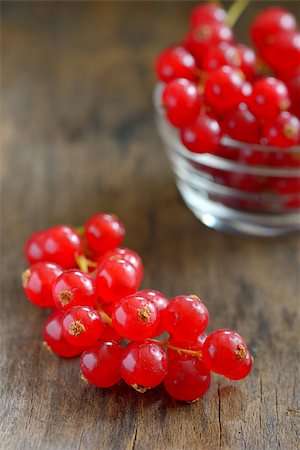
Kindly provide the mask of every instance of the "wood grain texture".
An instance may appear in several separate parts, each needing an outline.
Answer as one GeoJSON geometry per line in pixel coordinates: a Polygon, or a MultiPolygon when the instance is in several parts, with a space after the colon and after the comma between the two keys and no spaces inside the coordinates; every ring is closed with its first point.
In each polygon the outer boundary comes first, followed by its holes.
{"type": "MultiPolygon", "coordinates": [[[[2,247],[1,366],[2,376],[0,448],[8,450],[51,449],[189,450],[200,449],[276,449],[293,450],[299,447],[299,242],[295,236],[270,240],[247,239],[226,236],[203,227],[183,205],[176,190],[170,169],[154,127],[151,94],[154,81],[152,65],[157,52],[183,34],[192,2],[2,2],[1,115],[2,247]],[[209,393],[195,405],[188,406],[175,402],[160,388],[141,396],[121,384],[109,390],[97,390],[81,384],[77,360],[65,361],[49,355],[41,345],[41,329],[47,313],[31,306],[25,299],[20,282],[20,273],[25,267],[22,252],[23,242],[34,230],[60,223],[81,224],[88,216],[100,210],[112,210],[121,217],[127,228],[126,244],[139,252],[143,258],[146,270],[143,286],[161,290],[168,296],[194,292],[204,298],[211,312],[211,330],[221,327],[234,327],[246,338],[255,357],[254,373],[244,382],[232,382],[215,376],[209,393]]],[[[254,2],[240,22],[238,34],[245,39],[247,25],[257,10],[265,6],[264,2],[254,2]]],[[[297,2],[284,2],[294,10],[298,8],[297,2]]]]}

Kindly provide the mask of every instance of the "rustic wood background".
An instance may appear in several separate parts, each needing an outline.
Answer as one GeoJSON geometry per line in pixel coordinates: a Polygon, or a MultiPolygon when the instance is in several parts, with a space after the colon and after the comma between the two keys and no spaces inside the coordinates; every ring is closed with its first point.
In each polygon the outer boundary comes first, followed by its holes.
{"type": "MultiPolygon", "coordinates": [[[[270,240],[230,237],[205,228],[189,212],[180,199],[153,123],[151,92],[154,83],[153,60],[160,49],[178,39],[185,30],[192,2],[10,2],[2,2],[1,111],[2,235],[3,275],[1,312],[2,384],[0,448],[8,450],[28,449],[133,449],[138,450],[159,449],[299,449],[299,372],[299,242],[295,236],[270,240]],[[143,287],[160,289],[168,296],[193,292],[204,298],[211,312],[211,330],[221,327],[234,327],[246,338],[255,357],[253,374],[244,382],[232,382],[220,377],[214,377],[210,392],[196,404],[189,406],[174,401],[160,388],[141,396],[122,384],[110,390],[98,390],[81,384],[77,361],[64,361],[48,354],[41,345],[41,329],[47,313],[32,307],[23,295],[19,273],[26,267],[22,252],[23,242],[35,230],[59,223],[80,224],[93,213],[101,210],[115,211],[122,218],[127,228],[126,244],[142,254],[146,270],[143,287]]],[[[240,39],[247,39],[247,27],[255,12],[271,2],[253,2],[236,28],[240,39]]],[[[299,2],[283,2],[296,12],[299,2]]]]}

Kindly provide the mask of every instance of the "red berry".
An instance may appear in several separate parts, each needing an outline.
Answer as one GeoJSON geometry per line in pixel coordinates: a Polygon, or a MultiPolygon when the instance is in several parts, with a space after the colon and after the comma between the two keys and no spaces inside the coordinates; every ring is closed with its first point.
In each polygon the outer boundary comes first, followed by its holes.
{"type": "Polygon", "coordinates": [[[119,343],[122,341],[122,337],[115,331],[113,327],[105,323],[104,326],[104,330],[101,336],[101,340],[106,341],[111,341],[119,343]]]}
{"type": "Polygon", "coordinates": [[[256,16],[251,26],[251,35],[252,39],[256,45],[260,52],[263,57],[265,56],[269,49],[273,44],[274,38],[278,33],[283,32],[292,31],[296,29],[297,25],[295,17],[287,10],[283,8],[279,7],[271,7],[264,10],[256,16]]]}
{"type": "Polygon", "coordinates": [[[260,123],[258,119],[250,112],[245,104],[241,104],[235,109],[230,111],[226,114],[222,123],[222,131],[227,134],[234,139],[244,142],[254,143],[258,143],[260,140],[260,123]]]}
{"type": "Polygon", "coordinates": [[[203,24],[216,23],[224,24],[226,19],[226,11],[217,4],[211,3],[203,3],[196,6],[192,11],[190,18],[192,28],[196,28],[203,24]]]}
{"type": "MultiPolygon", "coordinates": [[[[183,349],[195,351],[199,351],[202,350],[203,344],[207,337],[206,333],[203,333],[198,336],[193,336],[192,340],[188,339],[188,338],[181,341],[179,341],[175,339],[171,336],[169,340],[168,339],[168,344],[178,348],[183,349]]],[[[177,357],[181,353],[176,350],[175,350],[168,348],[167,355],[169,360],[177,357]]]]}
{"type": "Polygon", "coordinates": [[[274,41],[271,47],[269,48],[268,53],[266,58],[268,63],[273,69],[279,77],[285,79],[290,77],[300,66],[300,31],[294,31],[289,33],[283,32],[279,34],[274,37],[274,41]],[[281,62],[284,60],[284,63],[281,62]]]}
{"type": "Polygon", "coordinates": [[[187,49],[194,57],[196,62],[201,68],[202,60],[208,49],[221,43],[222,42],[233,43],[233,35],[232,31],[229,27],[224,24],[213,22],[210,23],[206,23],[195,28],[190,31],[186,36],[184,41],[184,45],[187,49]]]}
{"type": "Polygon", "coordinates": [[[168,119],[174,126],[179,127],[186,125],[196,119],[200,111],[201,103],[200,93],[196,85],[188,80],[182,78],[180,79],[176,79],[168,83],[165,87],[162,94],[162,101],[163,105],[166,110],[166,114],[168,119]]]}
{"type": "Polygon", "coordinates": [[[289,92],[292,104],[291,107],[291,112],[297,116],[299,119],[300,117],[300,67],[299,65],[299,69],[293,74],[291,78],[287,80],[287,85],[289,92]]]}
{"type": "Polygon", "coordinates": [[[210,334],[205,341],[202,350],[202,355],[203,361],[208,368],[216,373],[223,374],[237,371],[241,363],[242,363],[246,356],[247,347],[245,342],[241,336],[233,330],[221,329],[210,334]]]}
{"type": "Polygon", "coordinates": [[[59,310],[66,311],[76,306],[93,306],[96,304],[97,298],[95,282],[90,276],[76,269],[71,269],[61,274],[55,281],[53,285],[53,297],[55,305],[59,310]]]}
{"type": "Polygon", "coordinates": [[[81,355],[80,364],[80,368],[83,375],[89,382],[98,387],[105,388],[109,387],[117,383],[121,378],[120,372],[122,351],[122,347],[115,342],[105,341],[102,340],[98,342],[92,347],[87,350],[81,355]]]}
{"type": "Polygon", "coordinates": [[[96,284],[97,292],[103,303],[114,303],[126,296],[127,296],[136,292],[138,288],[140,280],[140,275],[134,266],[126,260],[112,256],[105,261],[98,270],[96,277],[96,284]]]}
{"type": "Polygon", "coordinates": [[[169,302],[167,298],[160,292],[153,290],[142,290],[137,293],[137,294],[146,297],[152,301],[155,305],[159,311],[161,320],[157,329],[155,332],[156,337],[164,331],[164,329],[162,320],[162,316],[169,302]]]}
{"type": "Polygon", "coordinates": [[[40,307],[54,307],[54,302],[52,292],[52,286],[57,277],[62,273],[62,269],[58,265],[49,263],[40,262],[33,265],[22,274],[22,278],[24,290],[29,300],[34,304],[40,307]]]}
{"type": "Polygon", "coordinates": [[[181,128],[180,133],[181,141],[186,148],[192,152],[199,153],[211,153],[215,152],[218,148],[220,143],[220,127],[217,121],[211,118],[204,114],[198,116],[195,122],[181,128]]]}
{"type": "Polygon", "coordinates": [[[164,385],[168,393],[173,397],[178,400],[191,402],[196,401],[199,397],[203,396],[208,389],[210,384],[210,378],[211,380],[210,372],[203,362],[198,358],[190,356],[180,355],[170,361],[168,367],[168,372],[164,382],[164,385]]]}
{"type": "Polygon", "coordinates": [[[93,308],[86,306],[76,306],[67,311],[63,317],[62,325],[64,338],[71,344],[76,346],[85,347],[94,344],[101,336],[104,331],[104,323],[100,314],[93,308]]]}
{"type": "Polygon", "coordinates": [[[274,119],[266,122],[264,127],[263,134],[266,138],[269,145],[280,147],[289,147],[297,144],[300,140],[300,122],[297,117],[285,111],[281,113],[274,119]]]}
{"type": "Polygon", "coordinates": [[[207,308],[199,298],[193,295],[187,296],[182,295],[177,297],[170,301],[163,316],[164,327],[172,336],[175,340],[182,341],[194,341],[195,337],[203,333],[207,326],[209,321],[209,314],[207,308]]]}
{"type": "Polygon", "coordinates": [[[72,345],[63,337],[62,326],[62,321],[63,315],[60,311],[55,311],[49,316],[44,325],[43,332],[45,345],[52,351],[59,356],[66,358],[71,358],[79,355],[82,353],[83,349],[77,346],[72,345]]]}
{"type": "Polygon", "coordinates": [[[158,310],[154,303],[146,297],[138,294],[131,295],[124,298],[115,304],[112,314],[112,324],[117,333],[124,338],[132,340],[142,340],[156,334],[160,319],[160,315],[158,310]]]}
{"type": "Polygon", "coordinates": [[[271,186],[274,191],[281,195],[288,195],[293,194],[300,193],[300,177],[273,177],[275,178],[271,178],[271,186]]]}
{"type": "Polygon", "coordinates": [[[206,81],[204,94],[207,104],[218,114],[222,113],[238,105],[242,97],[242,89],[244,82],[240,72],[228,66],[224,66],[210,73],[206,81]]]}
{"type": "Polygon", "coordinates": [[[125,234],[125,230],[123,225],[117,216],[112,214],[104,213],[100,213],[91,217],[86,223],[84,229],[84,233],[89,247],[95,254],[100,255],[113,248],[119,246],[122,242],[124,238],[125,234]]]}
{"type": "Polygon", "coordinates": [[[126,383],[141,392],[145,392],[146,389],[156,387],[163,381],[167,373],[167,358],[163,349],[157,344],[149,342],[130,342],[124,350],[121,365],[121,376],[126,383]]]}
{"type": "Polygon", "coordinates": [[[253,362],[253,358],[248,350],[246,350],[246,355],[242,362],[236,371],[230,372],[230,371],[223,374],[226,377],[233,380],[239,380],[244,378],[248,376],[251,371],[253,362]]]}
{"type": "Polygon", "coordinates": [[[117,247],[107,252],[101,257],[100,257],[98,261],[99,267],[101,266],[103,262],[111,257],[118,255],[124,260],[132,264],[136,269],[138,273],[139,277],[139,283],[140,283],[143,277],[143,264],[141,259],[139,255],[134,251],[128,248],[117,247]]]}
{"type": "Polygon", "coordinates": [[[290,101],[286,85],[281,81],[272,77],[265,77],[267,78],[262,78],[256,81],[253,85],[252,95],[247,103],[251,112],[260,119],[269,119],[277,116],[282,111],[289,108],[290,101]]]}
{"type": "Polygon", "coordinates": [[[209,48],[203,57],[202,62],[202,69],[207,72],[211,72],[212,71],[220,68],[225,65],[232,67],[240,67],[241,61],[240,57],[239,52],[236,47],[225,42],[223,42],[216,46],[209,48]]]}
{"type": "Polygon", "coordinates": [[[25,245],[25,253],[27,261],[31,264],[38,262],[49,262],[57,264],[65,269],[77,266],[76,265],[76,255],[82,253],[82,242],[80,237],[74,229],[68,226],[60,225],[51,228],[47,230],[34,233],[27,241],[25,245]]]}
{"type": "Polygon", "coordinates": [[[245,76],[248,81],[253,81],[255,74],[257,62],[257,60],[255,52],[249,47],[243,44],[238,44],[236,48],[237,48],[239,59],[240,57],[240,62],[239,66],[240,70],[244,73],[245,76]]]}
{"type": "Polygon", "coordinates": [[[251,192],[261,192],[266,188],[268,180],[266,177],[242,172],[232,172],[228,174],[227,183],[229,186],[242,191],[251,192]]]}
{"type": "Polygon", "coordinates": [[[158,79],[167,83],[174,79],[180,78],[184,78],[193,81],[197,80],[196,71],[196,65],[194,57],[182,46],[175,46],[165,50],[161,53],[157,59],[156,64],[156,74],[158,79]]]}
{"type": "MultiPolygon", "coordinates": [[[[266,151],[262,150],[259,150],[255,148],[251,149],[252,148],[246,148],[241,150],[239,155],[238,162],[242,164],[246,164],[260,166],[268,166],[270,162],[270,153],[266,151]]],[[[254,181],[255,185],[260,185],[258,186],[264,185],[264,182],[260,183],[261,182],[257,183],[257,178],[254,178],[254,181]]],[[[261,179],[259,179],[259,181],[264,181],[261,179]]],[[[251,180],[250,179],[251,184],[253,184],[251,180]]],[[[250,177],[251,179],[251,174],[250,177]]]]}

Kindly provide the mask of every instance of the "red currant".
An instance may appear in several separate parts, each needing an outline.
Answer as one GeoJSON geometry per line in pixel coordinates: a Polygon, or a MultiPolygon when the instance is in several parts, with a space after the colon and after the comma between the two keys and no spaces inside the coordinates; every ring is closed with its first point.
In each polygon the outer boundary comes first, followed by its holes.
{"type": "Polygon", "coordinates": [[[124,350],[121,365],[121,376],[126,383],[141,392],[145,392],[145,390],[158,386],[164,379],[167,373],[167,358],[163,349],[157,344],[149,342],[130,342],[124,350]]]}
{"type": "Polygon", "coordinates": [[[101,266],[98,270],[96,276],[96,284],[97,292],[103,303],[109,303],[116,302],[124,297],[136,292],[138,288],[140,280],[140,275],[135,267],[129,262],[123,259],[120,259],[117,254],[117,257],[113,256],[108,258],[101,266]]]}
{"type": "Polygon", "coordinates": [[[90,276],[76,269],[71,269],[61,274],[55,281],[53,285],[53,297],[55,305],[59,310],[66,311],[76,306],[93,306],[96,304],[97,298],[95,282],[90,276]]]}
{"type": "Polygon", "coordinates": [[[289,92],[292,104],[291,107],[291,112],[297,116],[299,119],[300,117],[300,65],[299,68],[292,76],[292,77],[287,80],[287,85],[289,92]]]}
{"type": "Polygon", "coordinates": [[[176,79],[168,83],[165,87],[162,94],[162,103],[166,110],[166,114],[169,121],[176,127],[180,127],[186,125],[192,121],[195,120],[200,111],[201,103],[200,94],[196,85],[188,80],[182,78],[180,79],[176,79]]]}
{"type": "Polygon", "coordinates": [[[268,51],[267,61],[271,65],[273,69],[279,77],[285,79],[291,76],[291,74],[297,70],[300,66],[300,31],[294,31],[289,33],[283,32],[279,34],[274,37],[274,42],[268,51]],[[281,61],[284,60],[284,63],[281,61]]]}
{"type": "Polygon", "coordinates": [[[202,60],[208,49],[223,42],[232,43],[233,41],[233,35],[232,31],[229,27],[224,24],[214,22],[210,23],[206,23],[195,28],[190,31],[186,36],[184,41],[184,45],[187,49],[194,57],[197,65],[201,66],[202,60]]]}
{"type": "Polygon", "coordinates": [[[227,134],[234,139],[244,142],[254,143],[258,143],[260,140],[260,123],[258,119],[249,111],[246,105],[242,103],[234,110],[229,111],[225,116],[222,122],[222,131],[227,134]]]}
{"type": "Polygon", "coordinates": [[[171,300],[167,307],[163,316],[164,327],[172,336],[176,340],[181,341],[194,340],[196,336],[198,336],[203,333],[207,326],[209,321],[209,314],[207,308],[199,298],[193,295],[186,296],[182,295],[171,300]]]}
{"type": "Polygon", "coordinates": [[[139,279],[139,283],[140,283],[143,277],[143,264],[141,259],[139,255],[134,251],[128,248],[117,247],[107,252],[101,257],[100,257],[98,261],[99,267],[103,264],[102,263],[111,257],[118,255],[124,260],[132,264],[136,269],[138,273],[139,279]]]}
{"type": "Polygon", "coordinates": [[[178,400],[192,402],[203,396],[210,386],[210,381],[211,379],[210,372],[203,362],[199,358],[190,356],[179,355],[169,362],[167,375],[164,381],[165,388],[171,396],[178,400]]]}
{"type": "Polygon", "coordinates": [[[165,50],[161,53],[157,59],[156,64],[156,70],[157,78],[160,80],[168,83],[170,81],[174,79],[180,78],[184,78],[195,82],[197,78],[196,73],[196,65],[194,57],[182,46],[175,46],[165,50]]]}
{"type": "Polygon", "coordinates": [[[217,4],[211,3],[203,3],[196,6],[192,11],[190,19],[191,24],[192,28],[196,28],[203,24],[216,23],[224,24],[226,19],[226,11],[217,4]]]}
{"type": "Polygon", "coordinates": [[[52,351],[59,356],[66,358],[71,358],[79,355],[82,353],[83,349],[77,346],[72,345],[63,337],[62,326],[62,321],[63,315],[60,311],[55,311],[49,316],[44,325],[43,332],[44,337],[44,341],[47,347],[52,351]]]}
{"type": "Polygon", "coordinates": [[[246,350],[246,354],[245,357],[241,363],[236,371],[230,372],[230,371],[223,374],[226,377],[233,380],[239,380],[244,378],[249,375],[251,371],[253,362],[253,358],[248,350],[246,350]]]}
{"type": "Polygon", "coordinates": [[[290,106],[290,101],[286,85],[281,81],[272,77],[265,77],[267,78],[262,78],[253,83],[253,87],[252,94],[247,104],[251,112],[260,119],[269,119],[277,116],[282,111],[286,109],[290,106]]]}
{"type": "Polygon", "coordinates": [[[160,315],[158,309],[152,301],[145,296],[138,294],[134,294],[124,298],[115,304],[112,314],[112,324],[117,333],[124,338],[132,340],[142,340],[156,334],[160,319],[160,315]]]}
{"type": "Polygon", "coordinates": [[[103,341],[99,341],[92,347],[87,350],[81,355],[80,364],[80,368],[83,375],[89,382],[98,387],[105,388],[112,386],[118,382],[121,378],[120,372],[122,352],[122,348],[117,342],[103,341]]]}
{"type": "Polygon", "coordinates": [[[164,331],[163,323],[162,321],[162,317],[167,306],[169,302],[167,298],[160,292],[153,290],[141,290],[136,294],[146,297],[152,301],[155,305],[159,311],[161,320],[156,330],[154,335],[158,336],[160,334],[164,331]]]}
{"type": "Polygon", "coordinates": [[[272,178],[271,179],[271,186],[274,191],[281,195],[288,195],[293,194],[300,193],[300,177],[274,177],[272,178]]]}
{"type": "Polygon", "coordinates": [[[25,245],[25,253],[27,261],[31,264],[41,261],[55,263],[66,269],[76,266],[76,255],[82,253],[82,241],[80,237],[73,228],[63,225],[59,225],[51,228],[47,230],[34,233],[28,240],[25,245]]]}
{"type": "Polygon", "coordinates": [[[125,234],[125,230],[123,225],[117,216],[112,214],[104,213],[100,213],[91,217],[86,223],[84,229],[84,233],[89,247],[95,254],[100,255],[113,248],[119,246],[122,242],[124,238],[125,234]]]}
{"type": "Polygon", "coordinates": [[[210,47],[203,57],[202,64],[202,69],[207,72],[210,72],[214,70],[218,69],[225,65],[232,67],[240,67],[241,61],[240,57],[239,52],[236,47],[225,42],[221,42],[218,46],[210,47]]]}
{"type": "Polygon", "coordinates": [[[66,312],[63,318],[62,324],[64,337],[70,344],[81,347],[92,345],[99,339],[104,331],[104,323],[100,314],[93,308],[86,306],[76,306],[66,312]]]}
{"type": "Polygon", "coordinates": [[[244,82],[240,72],[228,66],[224,66],[210,73],[206,81],[204,94],[207,104],[213,109],[216,114],[220,114],[238,105],[242,97],[242,89],[244,82]]]}
{"type": "Polygon", "coordinates": [[[281,113],[274,119],[266,122],[264,127],[263,134],[266,138],[269,145],[280,147],[289,147],[295,145],[300,142],[300,122],[297,117],[285,111],[281,113]]]}
{"type": "Polygon", "coordinates": [[[113,327],[105,323],[104,330],[101,336],[101,340],[106,341],[111,341],[119,343],[122,341],[122,337],[115,331],[113,327]]]}
{"type": "Polygon", "coordinates": [[[180,137],[183,144],[186,148],[192,152],[197,153],[214,153],[218,148],[220,144],[220,127],[217,121],[211,118],[204,114],[200,114],[194,123],[181,128],[180,133],[180,137]]]}
{"type": "MultiPolygon", "coordinates": [[[[169,344],[180,349],[192,350],[193,351],[198,351],[202,350],[203,345],[206,338],[207,338],[207,334],[203,333],[198,336],[193,336],[193,340],[188,339],[180,341],[179,341],[175,339],[171,336],[169,340],[168,339],[168,344],[169,344]]],[[[167,355],[169,360],[177,357],[177,356],[182,353],[176,350],[168,348],[167,355]]]]}
{"type": "Polygon", "coordinates": [[[239,334],[232,330],[224,329],[220,329],[210,334],[205,341],[202,350],[203,361],[208,368],[216,373],[223,374],[237,371],[245,358],[247,349],[246,344],[242,337],[239,334]]]}
{"type": "Polygon", "coordinates": [[[52,292],[52,286],[57,277],[62,273],[62,269],[58,265],[49,263],[40,262],[33,265],[22,274],[22,278],[24,290],[29,300],[34,304],[40,307],[54,307],[54,304],[52,292]]]}
{"type": "Polygon", "coordinates": [[[256,16],[251,26],[251,35],[252,39],[256,45],[263,57],[267,54],[269,47],[273,46],[274,38],[278,33],[283,32],[291,31],[295,30],[297,26],[295,17],[287,10],[283,8],[279,7],[271,7],[264,10],[256,16]]]}

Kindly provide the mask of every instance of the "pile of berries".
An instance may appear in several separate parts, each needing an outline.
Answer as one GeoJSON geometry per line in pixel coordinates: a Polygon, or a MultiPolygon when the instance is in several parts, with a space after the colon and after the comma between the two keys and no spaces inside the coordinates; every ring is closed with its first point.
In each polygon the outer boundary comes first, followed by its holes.
{"type": "Polygon", "coordinates": [[[25,256],[30,266],[22,275],[24,291],[32,303],[43,308],[51,308],[52,312],[44,324],[44,343],[47,348],[61,357],[70,358],[80,355],[80,369],[84,380],[100,388],[112,386],[121,379],[141,393],[163,382],[168,393],[176,399],[191,402],[195,401],[206,392],[210,384],[210,370],[234,380],[242,379],[251,372],[252,358],[242,337],[232,330],[218,330],[207,336],[205,332],[209,321],[208,309],[196,295],[181,295],[169,301],[162,293],[152,290],[138,290],[143,276],[143,264],[137,253],[127,248],[120,247],[125,235],[124,227],[118,218],[112,214],[100,213],[90,218],[82,228],[74,229],[68,226],[58,226],[34,233],[25,244],[25,256]],[[164,332],[170,336],[162,340],[156,338],[164,332]]]}
{"type": "MultiPolygon", "coordinates": [[[[156,60],[156,74],[159,81],[163,83],[161,101],[166,117],[170,124],[177,129],[182,143],[191,153],[210,153],[241,164],[258,166],[300,168],[299,152],[294,149],[300,142],[300,32],[294,16],[284,8],[275,6],[262,11],[254,20],[251,26],[251,37],[257,49],[257,53],[249,47],[235,42],[232,30],[229,26],[229,14],[219,4],[205,3],[196,7],[192,12],[190,18],[190,29],[181,42],[163,51],[156,60]],[[237,141],[252,145],[243,147],[227,145],[223,145],[228,137],[237,141]],[[269,151],[261,149],[260,145],[271,146],[269,151]]],[[[300,178],[260,178],[246,174],[239,176],[235,173],[212,170],[211,174],[216,181],[229,187],[248,192],[271,192],[282,195],[300,193],[300,178]]]]}

